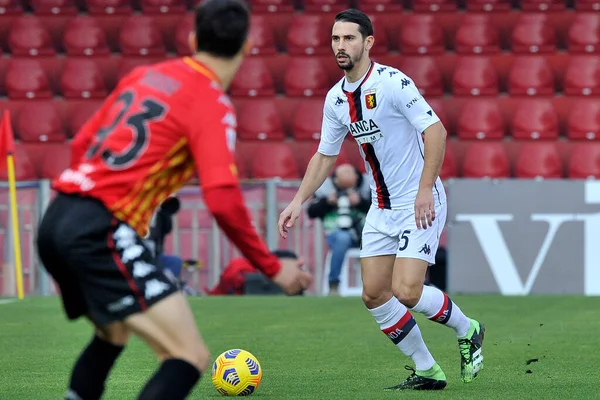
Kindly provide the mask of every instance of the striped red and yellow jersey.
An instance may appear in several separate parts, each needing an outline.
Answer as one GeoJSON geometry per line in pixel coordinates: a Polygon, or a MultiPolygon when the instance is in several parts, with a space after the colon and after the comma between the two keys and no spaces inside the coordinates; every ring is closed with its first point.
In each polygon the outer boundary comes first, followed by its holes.
{"type": "Polygon", "coordinates": [[[185,57],[135,69],[121,81],[101,107],[81,129],[73,140],[71,166],[53,182],[53,189],[65,193],[74,193],[99,199],[119,219],[129,224],[143,237],[147,234],[151,218],[157,206],[186,183],[196,171],[203,189],[220,186],[237,185],[237,176],[233,154],[236,132],[236,117],[234,109],[213,72],[192,58],[185,57]]]}

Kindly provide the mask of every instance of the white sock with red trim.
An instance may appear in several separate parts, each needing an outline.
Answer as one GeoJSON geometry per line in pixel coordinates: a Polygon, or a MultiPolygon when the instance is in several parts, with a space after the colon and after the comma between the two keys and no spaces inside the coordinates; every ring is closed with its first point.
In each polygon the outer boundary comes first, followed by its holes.
{"type": "Polygon", "coordinates": [[[456,304],[442,291],[432,286],[424,285],[421,297],[416,306],[410,310],[421,313],[431,320],[450,327],[455,330],[457,337],[461,338],[466,336],[470,328],[471,322],[456,304]]]}
{"type": "Polygon", "coordinates": [[[379,325],[382,332],[407,356],[411,357],[415,364],[416,371],[426,371],[434,366],[435,361],[424,342],[419,328],[411,314],[405,306],[400,303],[396,297],[392,297],[388,302],[376,308],[369,310],[379,325]]]}

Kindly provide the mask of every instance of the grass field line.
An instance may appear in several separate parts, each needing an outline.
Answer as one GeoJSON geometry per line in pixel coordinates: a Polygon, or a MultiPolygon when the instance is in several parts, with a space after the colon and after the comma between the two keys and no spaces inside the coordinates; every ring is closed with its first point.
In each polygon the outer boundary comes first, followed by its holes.
{"type": "Polygon", "coordinates": [[[0,305],[7,304],[9,304],[17,301],[17,299],[0,299],[0,305]]]}

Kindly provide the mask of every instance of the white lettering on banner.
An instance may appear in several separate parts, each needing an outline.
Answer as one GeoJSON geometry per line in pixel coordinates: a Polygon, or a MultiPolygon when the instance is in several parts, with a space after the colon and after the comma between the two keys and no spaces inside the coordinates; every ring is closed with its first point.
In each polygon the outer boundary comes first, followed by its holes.
{"type": "Polygon", "coordinates": [[[561,224],[573,220],[574,214],[532,214],[532,220],[548,222],[549,228],[525,283],[522,282],[517,268],[497,222],[505,222],[514,220],[513,214],[457,214],[456,221],[470,222],[499,288],[502,295],[525,295],[529,294],[554,238],[561,224]]]}
{"type": "Polygon", "coordinates": [[[564,222],[582,221],[584,225],[584,246],[584,294],[589,296],[594,295],[600,295],[600,247],[596,243],[600,235],[600,213],[592,214],[531,214],[531,220],[548,222],[549,227],[525,282],[523,284],[513,258],[497,222],[508,222],[514,219],[513,214],[457,214],[456,220],[470,223],[481,246],[482,250],[501,293],[505,295],[529,295],[545,259],[559,229],[564,222]]]}

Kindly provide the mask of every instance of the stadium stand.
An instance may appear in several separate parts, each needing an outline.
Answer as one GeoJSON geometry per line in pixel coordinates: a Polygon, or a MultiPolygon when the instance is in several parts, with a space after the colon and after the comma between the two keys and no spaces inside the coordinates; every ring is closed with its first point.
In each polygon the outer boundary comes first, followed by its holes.
{"type": "MultiPolygon", "coordinates": [[[[349,6],[357,6],[373,16],[376,41],[371,57],[377,61],[397,67],[412,77],[450,132],[442,177],[472,177],[575,178],[600,177],[600,23],[600,0],[268,0],[249,0],[253,11],[251,35],[254,47],[229,92],[239,112],[239,137],[236,156],[242,178],[299,178],[318,142],[324,93],[342,76],[331,55],[329,36],[334,13],[349,6]]],[[[191,11],[195,2],[180,0],[0,0],[0,109],[10,109],[17,139],[17,176],[23,179],[55,176],[68,163],[68,145],[73,135],[114,87],[118,79],[137,66],[189,54],[186,38],[193,25],[191,11]]],[[[349,139],[340,158],[364,169],[355,146],[349,139]]]]}

